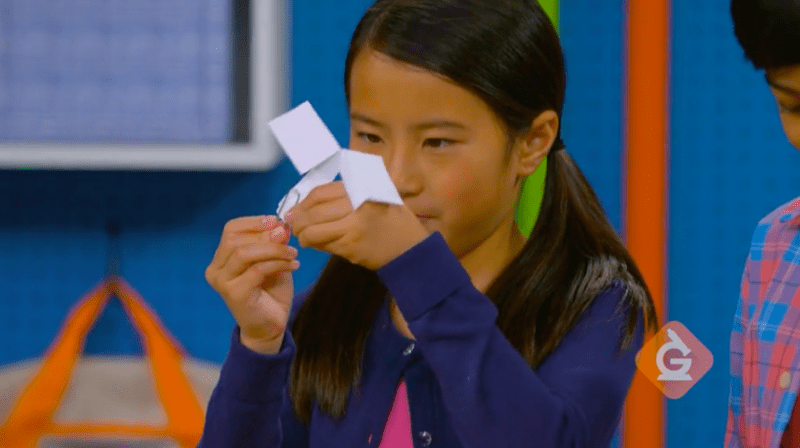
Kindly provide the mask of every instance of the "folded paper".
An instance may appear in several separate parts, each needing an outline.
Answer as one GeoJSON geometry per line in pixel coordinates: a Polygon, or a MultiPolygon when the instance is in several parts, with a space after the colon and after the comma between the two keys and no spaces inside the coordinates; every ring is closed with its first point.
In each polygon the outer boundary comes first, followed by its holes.
{"type": "Polygon", "coordinates": [[[309,102],[305,102],[293,110],[272,120],[269,125],[287,155],[300,174],[304,174],[338,152],[341,148],[333,135],[313,108],[309,102]]]}
{"type": "Polygon", "coordinates": [[[279,204],[277,213],[282,221],[287,211],[302,200],[317,186],[334,181],[337,175],[341,176],[346,192],[355,210],[366,201],[370,201],[403,205],[402,200],[393,183],[380,156],[368,154],[341,148],[333,135],[308,101],[294,109],[269,122],[269,126],[294,166],[303,177],[283,198],[279,204]]]}
{"type": "Polygon", "coordinates": [[[403,203],[390,177],[381,157],[356,151],[343,149],[340,153],[340,172],[345,188],[355,210],[365,201],[388,203],[402,205],[403,203]]]}

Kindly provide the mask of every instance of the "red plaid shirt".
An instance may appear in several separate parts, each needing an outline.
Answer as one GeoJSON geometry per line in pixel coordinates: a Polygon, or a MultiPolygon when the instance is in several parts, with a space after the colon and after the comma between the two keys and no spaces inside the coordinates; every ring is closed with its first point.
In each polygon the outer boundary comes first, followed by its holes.
{"type": "Polygon", "coordinates": [[[792,201],[778,208],[760,221],[754,233],[741,284],[741,292],[734,320],[730,344],[731,356],[731,380],[725,448],[778,448],[793,411],[800,384],[800,274],[800,197],[792,201]]]}

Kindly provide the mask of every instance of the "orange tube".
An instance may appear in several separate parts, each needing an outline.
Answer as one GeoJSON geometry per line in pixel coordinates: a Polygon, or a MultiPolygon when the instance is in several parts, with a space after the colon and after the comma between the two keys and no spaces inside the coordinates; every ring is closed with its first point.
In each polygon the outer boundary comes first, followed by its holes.
{"type": "MultiPolygon", "coordinates": [[[[627,25],[627,95],[624,121],[627,140],[626,159],[625,225],[624,230],[627,246],[642,272],[655,301],[660,324],[664,324],[665,297],[667,193],[668,121],[669,19],[669,0],[629,0],[628,4],[627,25]]],[[[637,370],[626,404],[623,444],[625,448],[660,448],[665,445],[665,400],[658,389],[637,370]]]]}

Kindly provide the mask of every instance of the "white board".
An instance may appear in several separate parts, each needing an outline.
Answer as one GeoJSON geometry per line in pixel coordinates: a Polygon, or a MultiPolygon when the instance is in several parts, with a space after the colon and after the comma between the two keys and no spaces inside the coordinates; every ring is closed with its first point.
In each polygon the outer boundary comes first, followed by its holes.
{"type": "MultiPolygon", "coordinates": [[[[272,169],[284,155],[267,127],[267,121],[285,111],[289,104],[290,56],[288,52],[289,31],[287,5],[283,0],[255,1],[251,3],[250,20],[251,26],[249,88],[250,119],[249,142],[232,144],[232,138],[221,138],[219,130],[211,132],[202,126],[195,130],[183,131],[189,137],[182,140],[171,135],[163,139],[151,133],[149,138],[126,139],[117,137],[105,139],[56,138],[39,140],[25,138],[26,134],[18,132],[16,139],[10,137],[16,129],[10,119],[0,124],[0,169],[171,170],[206,171],[258,171],[272,169]]],[[[67,50],[73,59],[60,67],[54,62],[56,76],[64,77],[73,75],[90,77],[94,74],[81,73],[80,58],[93,58],[88,42],[98,41],[98,36],[83,31],[80,21],[89,19],[74,13],[77,31],[62,42],[50,36],[19,34],[21,30],[14,30],[15,41],[9,38],[11,31],[1,29],[4,22],[0,16],[0,71],[4,68],[3,61],[13,60],[8,51],[42,51],[42,45],[51,45],[51,57],[58,58],[67,50]],[[37,48],[31,47],[40,41],[45,42],[37,48]]],[[[198,14],[211,13],[198,6],[208,3],[185,0],[139,0],[135,2],[110,2],[106,0],[87,0],[82,3],[101,8],[99,13],[125,15],[108,8],[152,7],[164,9],[174,4],[175,9],[193,7],[199,10],[198,14]]],[[[6,14],[38,14],[37,7],[52,8],[54,4],[65,5],[64,14],[70,14],[69,3],[38,0],[0,0],[0,5],[11,6],[5,10],[6,14]]],[[[35,87],[23,95],[4,85],[0,74],[0,108],[17,98],[34,103],[49,92],[39,92],[35,87]]],[[[155,17],[162,17],[162,31],[169,40],[171,23],[179,26],[186,14],[176,14],[171,18],[161,10],[155,17]]],[[[182,57],[194,49],[189,43],[183,47],[176,43],[173,50],[174,57],[182,57]]],[[[108,123],[116,125],[122,122],[135,130],[138,124],[110,117],[108,123]]],[[[229,32],[227,41],[219,42],[211,47],[230,46],[234,36],[229,32]]],[[[168,124],[173,118],[166,112],[162,119],[168,124]]],[[[94,92],[83,92],[84,97],[95,98],[94,92]]],[[[124,69],[117,65],[110,66],[124,75],[124,69]]],[[[81,118],[79,113],[71,117],[61,117],[67,120],[81,118]]],[[[126,98],[113,98],[106,100],[124,102],[126,98]]],[[[134,91],[131,101],[141,101],[134,91]]],[[[219,108],[215,106],[205,109],[215,113],[219,108]]],[[[103,49],[113,44],[101,41],[103,49]]],[[[136,52],[129,44],[125,51],[136,52]]],[[[213,124],[219,128],[221,120],[216,120],[213,124]]],[[[170,54],[161,54],[161,58],[169,58],[170,54]]],[[[11,67],[22,71],[26,67],[11,67]]],[[[42,14],[53,14],[51,9],[42,14]]],[[[65,127],[61,122],[62,135],[65,127]]]]}

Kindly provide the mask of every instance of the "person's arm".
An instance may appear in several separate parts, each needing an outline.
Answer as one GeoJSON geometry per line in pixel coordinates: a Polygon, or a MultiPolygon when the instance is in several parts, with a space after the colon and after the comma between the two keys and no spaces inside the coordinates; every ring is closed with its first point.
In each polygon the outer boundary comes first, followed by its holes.
{"type": "Polygon", "coordinates": [[[744,446],[740,429],[743,417],[741,406],[741,402],[743,387],[742,371],[743,365],[743,346],[744,333],[749,317],[748,305],[750,301],[750,281],[749,276],[751,260],[748,256],[741,282],[741,288],[736,311],[733,322],[730,343],[730,387],[725,442],[725,448],[740,448],[744,446]]]}
{"type": "Polygon", "coordinates": [[[634,356],[643,343],[644,331],[641,313],[632,346],[620,355],[620,344],[626,319],[618,310],[624,291],[623,287],[609,288],[597,297],[553,353],[534,371],[508,341],[496,326],[497,309],[487,297],[475,288],[466,272],[439,233],[434,234],[377,271],[397,303],[417,341],[417,345],[433,370],[440,384],[444,401],[456,431],[465,447],[608,447],[621,415],[621,410],[636,368],[634,356]]]}
{"type": "MultiPolygon", "coordinates": [[[[219,380],[212,394],[207,408],[203,436],[197,448],[233,448],[237,447],[258,448],[288,447],[297,448],[308,447],[308,428],[298,420],[293,411],[287,388],[290,369],[296,348],[288,324],[280,351],[273,355],[265,355],[251,351],[240,342],[238,326],[234,329],[229,352],[221,371],[219,380]]],[[[289,323],[293,322],[296,311],[304,300],[306,293],[296,297],[289,323]]]]}

